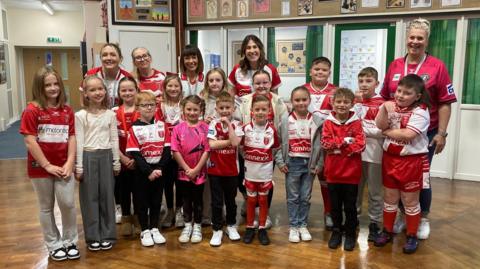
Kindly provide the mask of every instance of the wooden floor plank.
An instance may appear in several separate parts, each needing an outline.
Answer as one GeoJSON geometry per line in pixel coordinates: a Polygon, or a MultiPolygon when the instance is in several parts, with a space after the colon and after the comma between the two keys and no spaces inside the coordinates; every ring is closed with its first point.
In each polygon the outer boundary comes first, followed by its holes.
{"type": "MultiPolygon", "coordinates": [[[[26,175],[25,160],[0,160],[0,241],[0,268],[123,268],[185,268],[200,269],[227,268],[231,269],[246,268],[344,268],[480,268],[480,187],[480,183],[437,179],[433,179],[433,203],[430,217],[432,230],[429,240],[421,241],[418,252],[413,255],[402,254],[402,246],[405,240],[403,235],[396,236],[393,243],[383,248],[377,248],[366,242],[368,220],[367,216],[362,216],[357,248],[352,252],[328,249],[327,243],[330,233],[323,229],[322,199],[318,182],[314,185],[309,225],[313,238],[313,242],[293,244],[288,242],[288,221],[285,196],[284,179],[276,173],[276,185],[271,214],[275,225],[269,232],[272,244],[268,246],[261,246],[256,239],[252,245],[246,245],[240,242],[231,242],[224,236],[222,247],[215,248],[208,245],[212,232],[210,227],[203,229],[204,240],[199,244],[180,244],[177,240],[181,230],[172,228],[161,231],[167,239],[166,245],[147,248],[141,246],[139,239],[119,237],[118,242],[111,251],[89,252],[85,247],[77,196],[79,243],[82,257],[78,261],[55,262],[49,260],[43,242],[38,217],[35,193],[26,175]]],[[[238,229],[243,235],[244,225],[238,229]]]]}

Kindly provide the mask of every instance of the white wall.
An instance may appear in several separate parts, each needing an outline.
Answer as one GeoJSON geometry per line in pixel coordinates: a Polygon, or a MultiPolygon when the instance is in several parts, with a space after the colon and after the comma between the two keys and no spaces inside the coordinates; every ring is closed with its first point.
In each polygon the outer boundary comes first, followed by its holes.
{"type": "MultiPolygon", "coordinates": [[[[8,96],[8,92],[13,88],[13,83],[10,88],[9,90],[7,87],[7,83],[0,85],[0,131],[1,131],[5,130],[10,120],[9,112],[8,99],[7,101],[8,96]]],[[[8,39],[5,38],[5,34],[3,30],[3,22],[1,18],[1,12],[0,15],[0,41],[5,42],[10,46],[8,39]]],[[[0,0],[0,11],[5,8],[3,3],[0,0]]],[[[9,55],[11,56],[12,55],[11,50],[9,51],[9,55]]],[[[7,30],[9,37],[11,36],[9,31],[7,30]]],[[[10,78],[13,75],[11,71],[10,72],[10,78]]],[[[12,62],[10,57],[10,66],[12,62]]],[[[7,25],[8,27],[8,22],[7,25]]]]}
{"type": "Polygon", "coordinates": [[[8,9],[9,39],[15,46],[31,46],[68,47],[79,47],[80,41],[83,39],[84,31],[83,11],[61,12],[57,12],[52,16],[42,10],[12,9],[8,9]],[[53,36],[62,38],[62,43],[56,44],[46,43],[47,36],[53,36]]]}
{"type": "Polygon", "coordinates": [[[87,60],[87,64],[88,70],[94,66],[94,62],[92,58],[92,45],[95,43],[106,43],[106,28],[102,27],[101,8],[100,2],[84,1],[83,19],[85,23],[85,36],[86,40],[87,60]]]}

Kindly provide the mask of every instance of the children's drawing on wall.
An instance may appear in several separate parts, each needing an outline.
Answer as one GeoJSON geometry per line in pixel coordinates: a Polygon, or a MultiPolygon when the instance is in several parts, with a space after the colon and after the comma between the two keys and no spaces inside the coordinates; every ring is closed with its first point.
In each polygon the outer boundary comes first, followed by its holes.
{"type": "Polygon", "coordinates": [[[151,7],[152,5],[152,1],[150,0],[136,0],[136,7],[151,7]]]}
{"type": "Polygon", "coordinates": [[[188,6],[189,12],[189,16],[195,17],[195,16],[199,17],[197,16],[203,17],[204,15],[204,1],[202,0],[189,0],[189,4],[188,6]]]}
{"type": "Polygon", "coordinates": [[[388,0],[386,1],[387,5],[387,8],[401,8],[405,7],[405,0],[388,0]]]}
{"type": "Polygon", "coordinates": [[[153,8],[152,11],[152,20],[157,21],[169,21],[170,19],[170,14],[168,6],[164,6],[166,7],[161,7],[153,8]]]}
{"type": "Polygon", "coordinates": [[[121,19],[133,19],[133,5],[132,0],[120,0],[120,4],[119,17],[121,19]]]}
{"type": "Polygon", "coordinates": [[[313,4],[312,0],[298,0],[298,15],[302,16],[303,15],[312,15],[313,13],[313,4]]]}
{"type": "Polygon", "coordinates": [[[278,64],[277,68],[279,73],[296,74],[300,74],[305,73],[306,54],[305,51],[305,40],[300,39],[298,40],[276,40],[276,52],[278,64]]]}
{"type": "Polygon", "coordinates": [[[341,12],[342,14],[349,13],[356,13],[357,9],[357,0],[341,0],[341,12]]]}
{"type": "Polygon", "coordinates": [[[232,16],[232,0],[222,0],[221,3],[221,16],[224,17],[228,17],[232,16]]]}
{"type": "Polygon", "coordinates": [[[206,1],[207,9],[207,19],[216,19],[217,17],[217,0],[208,0],[206,1]]]}
{"type": "Polygon", "coordinates": [[[378,8],[379,6],[379,0],[362,0],[361,2],[362,8],[378,8]]]}
{"type": "Polygon", "coordinates": [[[270,0],[253,0],[254,10],[255,13],[269,13],[270,11],[270,0]]]}
{"type": "Polygon", "coordinates": [[[411,0],[410,7],[413,8],[420,8],[431,7],[432,3],[432,0],[411,0]]]}
{"type": "Polygon", "coordinates": [[[241,18],[244,17],[248,17],[248,4],[249,4],[248,0],[238,0],[237,3],[237,17],[241,18]]]}

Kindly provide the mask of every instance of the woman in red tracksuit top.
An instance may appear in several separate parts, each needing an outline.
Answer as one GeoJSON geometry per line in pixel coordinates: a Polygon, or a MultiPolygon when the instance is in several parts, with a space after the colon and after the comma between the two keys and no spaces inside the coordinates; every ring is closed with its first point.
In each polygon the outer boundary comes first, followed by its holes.
{"type": "Polygon", "coordinates": [[[346,218],[345,223],[345,237],[344,249],[350,251],[354,249],[356,241],[356,233],[357,217],[356,202],[359,182],[361,177],[362,164],[361,161],[361,153],[365,147],[365,137],[362,126],[362,122],[355,113],[350,111],[353,105],[354,95],[351,90],[343,88],[338,88],[333,96],[333,110],[326,120],[323,125],[321,144],[326,151],[325,168],[324,172],[326,177],[332,208],[331,213],[334,225],[332,234],[328,244],[330,248],[335,249],[342,243],[342,233],[341,228],[343,215],[342,208],[344,208],[346,218]]]}

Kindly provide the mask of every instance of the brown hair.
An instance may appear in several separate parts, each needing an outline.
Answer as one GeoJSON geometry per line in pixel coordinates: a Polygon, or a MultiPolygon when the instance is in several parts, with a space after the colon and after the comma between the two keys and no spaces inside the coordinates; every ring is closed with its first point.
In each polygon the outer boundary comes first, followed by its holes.
{"type": "Polygon", "coordinates": [[[416,101],[411,105],[414,107],[418,106],[422,104],[423,104],[430,108],[431,105],[429,92],[426,89],[425,84],[422,78],[419,76],[415,74],[409,74],[401,79],[399,82],[398,86],[403,86],[410,89],[413,89],[416,93],[421,95],[420,99],[416,101]]]}
{"type": "Polygon", "coordinates": [[[104,48],[109,47],[111,47],[115,49],[120,59],[121,62],[123,60],[123,56],[120,48],[118,44],[114,43],[107,43],[103,45],[100,50],[100,58],[102,53],[102,52],[104,48]]]}
{"type": "Polygon", "coordinates": [[[266,74],[267,75],[270,82],[271,82],[271,77],[269,73],[263,69],[258,69],[260,70],[255,71],[253,75],[252,76],[252,84],[256,76],[263,74],[266,74]]]}
{"type": "Polygon", "coordinates": [[[228,84],[226,75],[222,68],[217,67],[208,71],[205,78],[204,88],[200,93],[200,95],[205,99],[203,100],[208,100],[210,89],[210,87],[208,81],[209,77],[211,74],[216,72],[220,74],[222,78],[223,82],[223,87],[221,91],[222,92],[228,91],[227,90],[228,84]]]}
{"type": "Polygon", "coordinates": [[[137,83],[135,79],[131,77],[126,76],[121,79],[120,80],[118,84],[117,94],[119,98],[118,103],[119,101],[119,105],[121,105],[123,104],[123,100],[124,99],[120,98],[120,85],[125,82],[131,82],[133,83],[137,93],[139,92],[138,84],[137,83]]]}
{"type": "Polygon", "coordinates": [[[252,100],[252,108],[255,103],[262,102],[266,102],[270,103],[270,102],[269,98],[264,95],[255,95],[252,100]]]}
{"type": "Polygon", "coordinates": [[[267,59],[266,58],[264,46],[260,39],[257,36],[253,35],[247,35],[243,40],[241,46],[241,53],[240,55],[242,59],[240,60],[239,64],[242,72],[245,73],[249,70],[252,69],[249,62],[245,57],[246,53],[247,46],[249,42],[249,41],[253,41],[257,46],[259,48],[260,54],[257,66],[257,70],[259,70],[263,69],[263,67],[269,63],[267,59]]]}
{"type": "Polygon", "coordinates": [[[176,79],[180,86],[180,95],[179,97],[181,101],[183,97],[183,93],[182,84],[180,78],[176,75],[167,75],[167,76],[162,83],[162,87],[163,91],[162,93],[162,97],[164,101],[167,101],[169,98],[166,92],[166,87],[169,82],[176,79]]]}
{"type": "Polygon", "coordinates": [[[293,98],[294,93],[296,93],[298,91],[303,91],[307,93],[309,100],[311,97],[310,98],[310,94],[309,90],[306,87],[302,85],[303,86],[299,86],[293,89],[291,93],[290,100],[294,99],[293,98]]]}
{"type": "Polygon", "coordinates": [[[95,75],[90,75],[86,77],[85,78],[82,83],[83,93],[83,107],[88,108],[90,104],[90,101],[86,94],[88,90],[87,86],[89,82],[93,80],[97,80],[100,81],[105,93],[104,99],[102,100],[101,107],[105,109],[108,109],[109,105],[109,97],[108,92],[104,83],[103,80],[95,75]]]}
{"type": "Polygon", "coordinates": [[[147,101],[151,101],[155,102],[156,98],[154,94],[152,92],[148,91],[142,91],[137,94],[135,101],[135,105],[137,106],[142,102],[147,101]]]}
{"type": "Polygon", "coordinates": [[[205,107],[206,105],[204,100],[197,95],[190,95],[186,97],[181,101],[180,106],[182,107],[182,111],[183,111],[187,103],[189,102],[200,106],[201,115],[203,116],[205,112],[205,107]]]}
{"type": "Polygon", "coordinates": [[[235,100],[233,96],[232,96],[226,91],[221,91],[219,95],[216,100],[216,102],[217,106],[220,102],[228,102],[234,104],[235,104],[235,100]]]}
{"type": "Polygon", "coordinates": [[[372,67],[364,67],[358,74],[358,78],[367,76],[372,77],[374,77],[378,82],[378,73],[376,69],[372,67]]]}
{"type": "Polygon", "coordinates": [[[353,102],[355,98],[354,94],[350,89],[346,88],[337,88],[335,91],[334,95],[333,93],[332,101],[338,98],[342,98],[341,97],[348,99],[353,103],[353,102]]]}
{"type": "Polygon", "coordinates": [[[330,60],[326,57],[322,56],[315,58],[312,60],[312,62],[311,66],[313,66],[319,63],[321,63],[325,64],[330,68],[331,68],[331,64],[332,65],[330,60]]]}
{"type": "Polygon", "coordinates": [[[191,45],[186,45],[181,54],[180,59],[180,69],[182,73],[186,73],[186,67],[184,61],[185,57],[190,56],[196,56],[198,61],[198,63],[196,73],[200,73],[204,71],[204,64],[202,55],[200,51],[197,46],[191,45]]]}
{"type": "Polygon", "coordinates": [[[45,78],[50,75],[54,75],[56,77],[60,91],[56,101],[59,107],[63,107],[66,102],[66,97],[64,85],[62,79],[58,73],[53,67],[49,66],[44,66],[39,69],[36,72],[33,79],[32,92],[34,102],[40,106],[44,110],[47,106],[47,97],[45,93],[45,78]]]}

